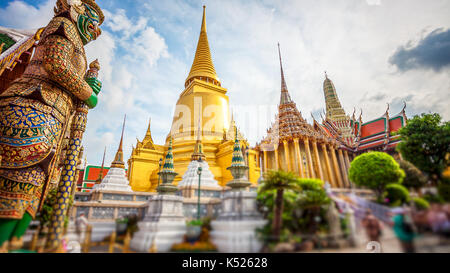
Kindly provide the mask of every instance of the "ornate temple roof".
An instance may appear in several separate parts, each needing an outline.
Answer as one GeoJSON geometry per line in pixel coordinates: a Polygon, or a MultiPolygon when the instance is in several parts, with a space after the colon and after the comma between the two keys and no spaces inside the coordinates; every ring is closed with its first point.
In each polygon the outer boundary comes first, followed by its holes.
{"type": "Polygon", "coordinates": [[[207,81],[220,86],[220,82],[215,70],[211,55],[206,29],[205,6],[203,6],[203,15],[201,29],[196,51],[193,63],[189,74],[186,80],[185,85],[187,87],[193,78],[207,81]]]}
{"type": "Polygon", "coordinates": [[[7,88],[12,81],[22,75],[31,59],[33,53],[34,47],[37,43],[44,28],[40,28],[39,30],[20,30],[5,28],[0,26],[0,94],[7,88]]]}
{"type": "Polygon", "coordinates": [[[406,104],[404,106],[402,110],[397,115],[391,116],[389,114],[389,103],[386,111],[382,116],[376,119],[363,123],[361,117],[354,128],[356,128],[355,133],[357,137],[357,149],[361,151],[369,149],[373,149],[377,147],[381,147],[385,150],[393,149],[401,140],[399,135],[392,134],[406,125],[407,120],[405,112],[406,104]]]}
{"type": "Polygon", "coordinates": [[[279,43],[278,45],[278,49],[280,65],[281,79],[281,91],[279,109],[278,113],[275,118],[275,121],[267,131],[267,135],[261,142],[261,144],[277,144],[281,141],[294,138],[309,137],[314,137],[315,139],[319,139],[327,141],[333,141],[324,132],[314,129],[314,127],[306,122],[297,108],[295,103],[290,97],[286,82],[282,65],[282,61],[279,43]]]}

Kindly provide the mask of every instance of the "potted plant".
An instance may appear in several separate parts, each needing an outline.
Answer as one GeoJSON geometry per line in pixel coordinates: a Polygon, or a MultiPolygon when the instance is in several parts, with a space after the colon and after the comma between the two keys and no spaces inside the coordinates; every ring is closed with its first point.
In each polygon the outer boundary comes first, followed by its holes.
{"type": "Polygon", "coordinates": [[[121,235],[125,233],[127,229],[128,221],[128,219],[123,217],[121,218],[116,219],[116,231],[117,235],[121,235]]]}
{"type": "Polygon", "coordinates": [[[186,238],[188,242],[193,243],[199,239],[199,237],[201,234],[203,222],[200,220],[193,220],[188,222],[187,223],[187,227],[186,238]]]}

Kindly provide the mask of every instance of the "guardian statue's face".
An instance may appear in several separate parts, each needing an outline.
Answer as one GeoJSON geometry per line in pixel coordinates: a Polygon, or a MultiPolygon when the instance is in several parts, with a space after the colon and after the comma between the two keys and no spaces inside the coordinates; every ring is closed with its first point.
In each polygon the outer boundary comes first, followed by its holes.
{"type": "Polygon", "coordinates": [[[91,7],[87,4],[83,2],[84,12],[78,14],[77,23],[77,27],[84,45],[88,44],[90,41],[95,40],[101,35],[101,31],[99,27],[99,21],[100,19],[98,13],[91,7]]]}

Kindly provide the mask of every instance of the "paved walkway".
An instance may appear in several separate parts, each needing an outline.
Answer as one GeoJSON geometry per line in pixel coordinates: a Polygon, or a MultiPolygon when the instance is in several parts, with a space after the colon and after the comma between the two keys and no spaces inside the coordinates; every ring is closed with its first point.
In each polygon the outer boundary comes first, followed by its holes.
{"type": "MultiPolygon", "coordinates": [[[[383,234],[380,242],[381,252],[374,246],[372,247],[368,245],[369,241],[366,237],[363,229],[358,227],[356,237],[357,246],[353,247],[338,249],[325,249],[312,251],[309,253],[381,253],[403,253],[401,246],[391,227],[384,225],[383,228],[383,234]]],[[[426,236],[421,236],[415,239],[416,252],[421,253],[450,253],[450,242],[448,241],[444,243],[442,238],[432,235],[424,235],[426,236]]]]}

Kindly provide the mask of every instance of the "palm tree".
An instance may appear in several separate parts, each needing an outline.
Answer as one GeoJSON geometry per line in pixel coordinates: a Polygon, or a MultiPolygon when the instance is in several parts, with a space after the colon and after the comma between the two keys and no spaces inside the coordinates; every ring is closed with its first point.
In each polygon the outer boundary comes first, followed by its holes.
{"type": "Polygon", "coordinates": [[[278,171],[271,170],[264,174],[264,180],[260,187],[260,192],[264,192],[276,190],[276,194],[274,210],[274,218],[272,224],[272,229],[274,238],[277,242],[280,235],[282,223],[282,216],[284,203],[283,196],[285,190],[300,190],[298,183],[299,179],[294,173],[290,172],[278,171]]]}

